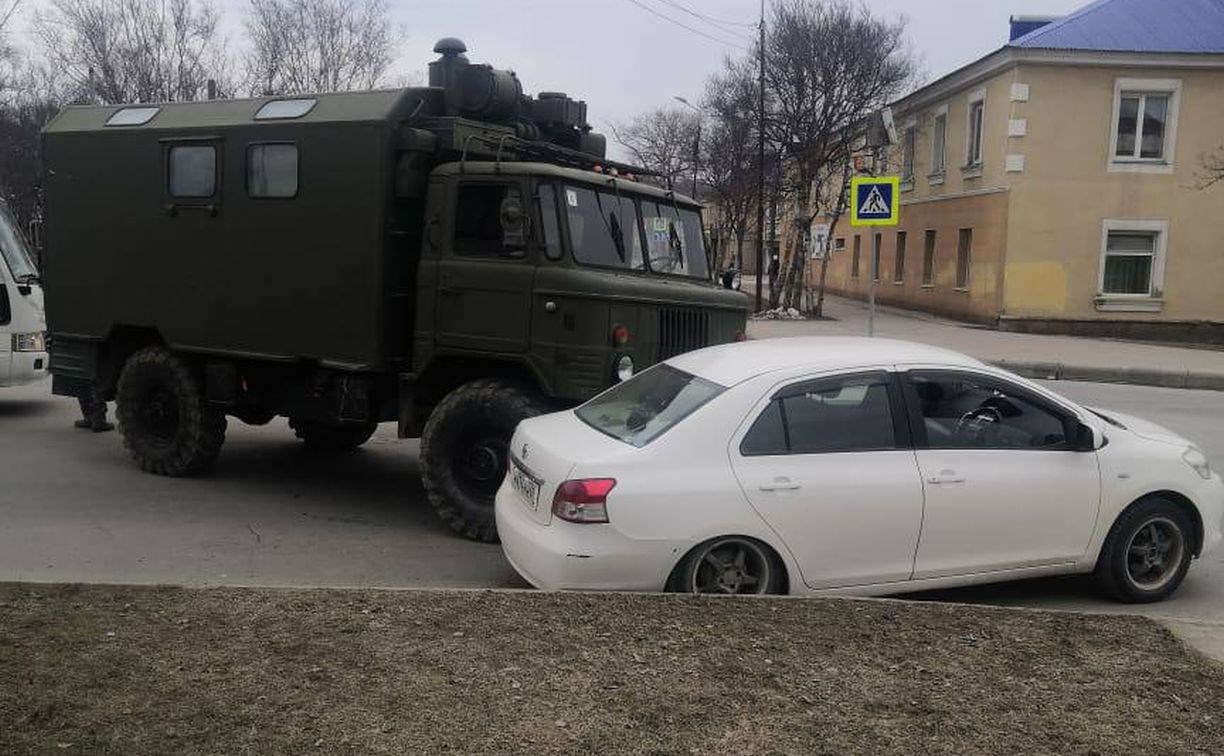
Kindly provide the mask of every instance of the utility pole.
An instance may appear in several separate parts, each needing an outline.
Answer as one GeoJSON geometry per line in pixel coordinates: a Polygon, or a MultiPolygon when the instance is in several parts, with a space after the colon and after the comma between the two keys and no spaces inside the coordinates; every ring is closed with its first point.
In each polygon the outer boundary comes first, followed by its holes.
{"type": "Polygon", "coordinates": [[[761,0],[761,11],[759,29],[759,47],[758,51],[759,75],[758,132],[758,191],[757,224],[758,234],[756,256],[755,310],[759,313],[762,309],[762,279],[765,274],[764,247],[765,221],[764,201],[765,185],[765,36],[765,0],[761,0]]]}

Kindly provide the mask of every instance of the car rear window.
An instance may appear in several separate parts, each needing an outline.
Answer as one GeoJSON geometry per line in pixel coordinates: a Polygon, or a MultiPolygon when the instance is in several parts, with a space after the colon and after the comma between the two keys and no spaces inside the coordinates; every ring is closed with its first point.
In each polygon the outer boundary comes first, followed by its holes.
{"type": "Polygon", "coordinates": [[[609,390],[575,410],[579,418],[600,432],[639,448],[646,445],[723,392],[724,387],[662,363],[609,390]]]}

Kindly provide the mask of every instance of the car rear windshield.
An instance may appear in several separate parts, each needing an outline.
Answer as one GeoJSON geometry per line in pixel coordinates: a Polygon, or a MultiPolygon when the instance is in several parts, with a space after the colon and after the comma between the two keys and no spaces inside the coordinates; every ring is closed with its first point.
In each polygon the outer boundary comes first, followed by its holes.
{"type": "Polygon", "coordinates": [[[662,363],[609,390],[577,409],[576,413],[579,418],[598,431],[639,448],[646,445],[723,392],[724,387],[662,363]]]}

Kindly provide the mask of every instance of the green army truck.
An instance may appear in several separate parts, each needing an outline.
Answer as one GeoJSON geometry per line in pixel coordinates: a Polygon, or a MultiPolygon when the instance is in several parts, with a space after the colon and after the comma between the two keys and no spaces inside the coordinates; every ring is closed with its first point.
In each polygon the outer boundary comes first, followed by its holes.
{"type": "Polygon", "coordinates": [[[94,390],[114,402],[125,446],[142,469],[169,477],[201,473],[216,462],[229,416],[257,426],[282,415],[307,446],[348,450],[368,440],[379,422],[397,421],[400,437],[421,437],[420,467],[430,503],[455,530],[472,539],[496,540],[492,498],[505,473],[511,431],[525,417],[574,405],[660,360],[693,349],[744,338],[748,299],[713,284],[695,200],[632,180],[632,168],[605,160],[605,140],[586,123],[586,104],[556,92],[527,97],[515,73],[469,62],[462,41],[443,39],[427,87],[245,100],[66,108],[44,133],[46,288],[54,392],[66,396],[94,390]]]}

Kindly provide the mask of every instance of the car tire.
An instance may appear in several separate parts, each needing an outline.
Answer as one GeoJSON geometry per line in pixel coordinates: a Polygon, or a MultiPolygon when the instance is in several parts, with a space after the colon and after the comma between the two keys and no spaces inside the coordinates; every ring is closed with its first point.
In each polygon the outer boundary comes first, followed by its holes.
{"type": "Polygon", "coordinates": [[[124,365],[118,382],[116,415],[125,448],[144,471],[174,477],[203,473],[215,463],[223,444],[226,426],[225,414],[205,402],[200,381],[182,358],[162,347],[147,347],[136,352],[124,365]]]}
{"type": "Polygon", "coordinates": [[[433,410],[423,430],[419,456],[422,481],[431,504],[437,513],[453,530],[469,539],[491,543],[498,542],[493,499],[505,475],[512,435],[520,422],[548,411],[544,401],[534,392],[520,384],[500,379],[480,379],[463,385],[448,394],[433,410]]]}
{"type": "Polygon", "coordinates": [[[743,536],[725,536],[708,540],[693,548],[681,561],[673,572],[666,588],[669,592],[690,593],[738,594],[770,595],[784,593],[787,585],[784,565],[772,548],[759,540],[743,536]]]}
{"type": "Polygon", "coordinates": [[[1155,494],[1139,500],[1120,515],[1106,538],[1094,573],[1103,591],[1117,600],[1127,603],[1148,603],[1163,600],[1173,593],[1183,581],[1193,557],[1195,527],[1184,509],[1172,500],[1155,494]]]}
{"type": "Polygon", "coordinates": [[[351,451],[363,445],[373,434],[377,428],[377,422],[335,424],[300,418],[290,418],[289,423],[297,438],[303,440],[306,446],[313,449],[328,451],[351,451]]]}

